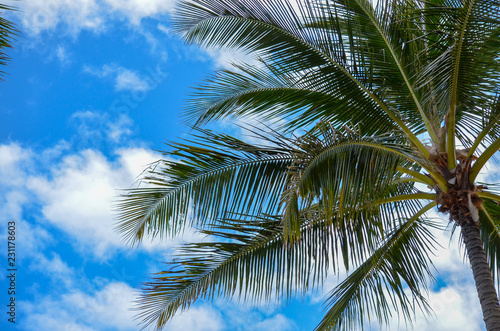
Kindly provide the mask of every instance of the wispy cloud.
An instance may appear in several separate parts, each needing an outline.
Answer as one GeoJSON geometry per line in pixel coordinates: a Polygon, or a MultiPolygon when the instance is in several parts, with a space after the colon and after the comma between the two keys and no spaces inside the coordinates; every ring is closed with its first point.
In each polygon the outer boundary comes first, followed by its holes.
{"type": "Polygon", "coordinates": [[[63,294],[53,294],[31,302],[23,302],[23,313],[26,317],[24,324],[27,329],[44,331],[109,330],[138,330],[134,317],[134,313],[131,309],[137,294],[135,290],[125,283],[113,281],[108,283],[101,287],[87,291],[80,289],[74,289],[63,294]]]}
{"type": "Polygon", "coordinates": [[[80,31],[85,30],[98,33],[103,31],[110,22],[115,19],[128,21],[131,25],[140,25],[143,18],[150,17],[155,17],[173,12],[175,0],[107,0],[103,1],[91,0],[31,0],[29,1],[23,1],[18,4],[20,10],[18,14],[24,31],[32,35],[37,35],[43,32],[48,32],[53,31],[59,28],[73,36],[77,35],[80,31]]]}
{"type": "MultiPolygon", "coordinates": [[[[137,176],[149,165],[158,159],[159,155],[149,150],[138,147],[123,148],[115,151],[115,156],[110,159],[97,150],[85,149],[79,152],[67,152],[51,161],[49,172],[43,171],[36,166],[41,163],[37,158],[53,154],[52,152],[38,151],[34,153],[14,143],[7,145],[0,145],[0,172],[1,178],[10,178],[0,181],[0,209],[4,217],[15,218],[23,229],[20,240],[27,243],[23,246],[30,246],[26,255],[33,255],[49,241],[54,240],[47,231],[46,226],[54,226],[65,234],[72,238],[71,242],[78,252],[97,260],[107,260],[128,246],[114,230],[115,216],[112,210],[112,205],[119,193],[117,190],[129,188],[137,180],[137,176]],[[37,225],[22,220],[23,210],[31,204],[36,204],[40,211],[39,219],[45,226],[37,225]]],[[[157,240],[153,241],[145,240],[140,248],[147,251],[164,251],[172,248],[184,240],[195,237],[195,233],[187,230],[184,237],[161,241],[157,240]]]]}
{"type": "Polygon", "coordinates": [[[157,25],[158,30],[164,33],[165,35],[170,36],[172,32],[171,33],[171,29],[166,26],[165,25],[160,23],[160,24],[157,25]]]}
{"type": "Polygon", "coordinates": [[[55,59],[59,62],[62,67],[66,67],[70,65],[72,62],[72,55],[70,51],[68,51],[67,47],[66,47],[62,45],[58,45],[52,52],[51,57],[50,55],[49,59],[55,59]]]}
{"type": "Polygon", "coordinates": [[[105,142],[114,144],[119,143],[123,143],[125,138],[127,138],[132,132],[131,128],[133,124],[133,122],[129,116],[123,113],[117,114],[111,114],[107,112],[88,111],[80,111],[73,114],[70,119],[70,123],[76,127],[77,134],[75,138],[79,147],[96,147],[105,142]]]}
{"type": "Polygon", "coordinates": [[[113,255],[117,248],[125,246],[118,236],[114,231],[114,217],[111,209],[113,200],[117,194],[116,189],[129,187],[134,182],[137,175],[150,163],[156,160],[157,156],[153,153],[139,148],[134,149],[126,149],[119,151],[119,156],[116,162],[111,162],[99,152],[91,150],[85,150],[79,153],[65,156],[60,163],[54,165],[52,174],[48,176],[44,175],[32,176],[28,183],[28,189],[33,192],[42,206],[41,210],[44,218],[73,238],[77,247],[81,251],[91,251],[96,257],[107,258],[113,255]]]}
{"type": "Polygon", "coordinates": [[[132,24],[139,25],[142,19],[148,17],[153,17],[172,12],[174,9],[175,0],[105,0],[106,4],[110,7],[111,11],[129,20],[132,24]]]}
{"type": "Polygon", "coordinates": [[[119,68],[116,75],[115,82],[116,82],[115,87],[117,91],[144,91],[150,89],[148,82],[140,77],[137,73],[127,69],[123,68],[119,68]]]}
{"type": "Polygon", "coordinates": [[[85,65],[83,69],[84,72],[96,77],[103,78],[112,78],[114,82],[114,87],[116,91],[146,91],[151,89],[152,85],[146,76],[143,76],[137,72],[123,67],[115,64],[106,64],[101,67],[94,67],[85,65]]]}
{"type": "Polygon", "coordinates": [[[82,30],[90,30],[96,32],[103,30],[105,24],[101,6],[96,0],[31,0],[29,1],[21,1],[18,5],[20,18],[23,30],[33,35],[36,35],[44,31],[51,31],[61,26],[66,32],[74,35],[78,33],[82,30]]]}

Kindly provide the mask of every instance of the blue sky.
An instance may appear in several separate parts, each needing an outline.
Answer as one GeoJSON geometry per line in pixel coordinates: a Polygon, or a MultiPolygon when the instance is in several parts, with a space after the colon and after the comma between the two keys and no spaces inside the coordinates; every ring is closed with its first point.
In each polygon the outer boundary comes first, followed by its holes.
{"type": "MultiPolygon", "coordinates": [[[[126,246],[114,231],[111,204],[119,189],[130,188],[146,166],[161,156],[154,151],[163,149],[163,142],[188,135],[188,129],[181,124],[180,111],[190,88],[217,67],[228,66],[227,61],[245,59],[244,55],[228,50],[203,50],[185,44],[170,32],[170,19],[174,0],[26,0],[13,3],[21,10],[10,16],[22,32],[11,55],[12,59],[5,81],[0,84],[0,236],[2,260],[6,261],[7,221],[16,221],[18,273],[16,297],[17,313],[15,326],[7,322],[5,305],[7,301],[6,263],[2,263],[0,288],[2,308],[0,330],[138,330],[131,302],[137,295],[136,287],[160,267],[179,243],[200,238],[196,233],[186,232],[183,237],[161,242],[147,242],[135,249],[126,246]]],[[[272,305],[237,305],[235,300],[199,301],[188,311],[174,318],[165,330],[310,330],[321,320],[321,298],[339,281],[335,276],[326,280],[325,289],[292,302],[285,308],[272,305]]],[[[436,316],[427,320],[418,313],[415,330],[482,330],[482,319],[470,271],[464,262],[455,239],[449,242],[449,233],[436,233],[444,248],[438,249],[435,261],[439,286],[433,284],[429,299],[436,316]]],[[[482,174],[482,180],[495,183],[498,166],[490,165],[488,173],[482,174]]],[[[406,329],[395,318],[389,330],[406,329]]],[[[221,123],[221,128],[240,134],[225,123],[221,123]]]]}

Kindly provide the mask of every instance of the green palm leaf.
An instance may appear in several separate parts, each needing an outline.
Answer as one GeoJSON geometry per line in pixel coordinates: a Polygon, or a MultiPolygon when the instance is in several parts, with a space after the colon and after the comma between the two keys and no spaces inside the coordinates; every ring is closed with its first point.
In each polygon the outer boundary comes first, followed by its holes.
{"type": "Polygon", "coordinates": [[[316,330],[350,330],[363,327],[365,316],[374,316],[380,323],[389,321],[391,309],[406,320],[411,320],[417,308],[429,312],[429,307],[421,292],[426,289],[426,282],[432,277],[431,272],[432,263],[428,254],[433,250],[435,242],[433,236],[426,228],[432,224],[418,218],[426,211],[433,207],[436,203],[430,203],[411,218],[392,231],[388,237],[372,255],[339,285],[333,290],[327,300],[328,310],[321,323],[317,326],[316,330]],[[411,296],[406,293],[407,288],[410,292],[411,296]]]}
{"type": "Polygon", "coordinates": [[[203,230],[204,234],[214,236],[220,240],[185,245],[177,255],[175,262],[170,263],[170,269],[161,273],[151,282],[147,283],[138,305],[141,310],[140,317],[146,325],[153,323],[159,330],[179,310],[187,309],[192,303],[201,298],[212,300],[215,296],[230,297],[236,294],[243,300],[268,300],[272,297],[279,298],[290,296],[294,288],[307,288],[316,284],[322,280],[329,263],[328,258],[329,245],[334,242],[327,228],[320,226],[320,221],[313,221],[304,226],[304,237],[308,239],[289,246],[283,245],[279,218],[267,217],[262,219],[242,220],[231,219],[227,222],[220,222],[217,226],[217,230],[203,230]]]}
{"type": "Polygon", "coordinates": [[[264,120],[282,119],[284,128],[293,129],[307,126],[320,120],[326,120],[337,127],[354,124],[361,126],[365,132],[374,134],[381,131],[385,132],[395,130],[396,126],[383,110],[378,108],[374,102],[369,100],[357,89],[347,84],[334,73],[326,67],[293,76],[290,72],[282,73],[275,71],[271,72],[267,67],[261,69],[242,65],[234,65],[238,71],[234,72],[226,70],[221,71],[197,87],[186,109],[187,121],[191,123],[196,120],[198,124],[231,116],[258,116],[264,120]]]}
{"type": "MultiPolygon", "coordinates": [[[[301,221],[300,230],[302,240],[286,245],[283,241],[281,217],[277,216],[252,217],[246,216],[236,219],[221,220],[212,230],[202,230],[201,232],[214,238],[201,243],[185,244],[176,254],[174,261],[167,264],[167,270],[158,273],[152,281],[145,284],[142,295],[136,305],[140,312],[138,316],[146,326],[154,324],[157,329],[161,329],[179,310],[183,311],[199,299],[212,300],[216,297],[230,298],[236,295],[243,301],[255,300],[262,301],[281,300],[315,288],[321,285],[330,268],[339,270],[340,257],[352,261],[354,256],[363,255],[358,252],[351,252],[349,256],[344,256],[343,251],[354,244],[368,252],[375,251],[366,241],[367,225],[371,223],[376,227],[380,225],[377,220],[384,217],[384,210],[379,206],[379,215],[373,212],[366,214],[358,213],[359,221],[354,223],[351,216],[337,217],[334,222],[327,220],[315,206],[301,212],[301,221]]],[[[390,209],[411,210],[411,202],[402,204],[391,204],[390,209]]]]}
{"type": "MultiPolygon", "coordinates": [[[[491,95],[496,93],[499,69],[498,54],[500,49],[499,24],[500,3],[493,1],[476,1],[472,0],[459,3],[451,1],[428,1],[427,6],[420,11],[425,16],[427,28],[431,28],[433,33],[429,33],[427,39],[429,62],[427,66],[420,74],[420,80],[433,85],[431,102],[438,104],[441,112],[447,117],[446,121],[449,136],[455,136],[455,129],[459,132],[458,137],[463,144],[470,145],[470,135],[479,132],[481,128],[470,124],[481,123],[473,118],[483,114],[491,95]]],[[[454,139],[448,139],[448,153],[455,153],[454,139]]],[[[450,167],[456,166],[451,162],[450,167]]]]}
{"type": "MultiPolygon", "coordinates": [[[[319,73],[328,78],[322,81],[330,90],[334,89],[340,97],[333,96],[337,100],[344,100],[344,103],[359,104],[364,105],[353,110],[365,115],[380,109],[403,131],[424,155],[428,154],[420,142],[415,136],[414,131],[422,132],[422,126],[432,129],[413,90],[409,89],[414,101],[404,103],[414,105],[404,110],[400,104],[396,109],[389,106],[383,101],[386,95],[371,90],[367,81],[365,72],[346,65],[350,60],[346,60],[347,52],[344,45],[334,49],[324,48],[322,29],[303,29],[309,23],[314,23],[319,18],[329,18],[334,10],[341,16],[355,13],[352,22],[362,22],[364,30],[379,29],[372,38],[377,49],[387,49],[393,60],[390,65],[397,67],[390,76],[384,77],[398,86],[400,81],[409,88],[410,81],[402,63],[396,61],[397,55],[391,43],[384,34],[367,1],[357,5],[354,11],[351,3],[347,4],[339,2],[332,8],[319,2],[298,1],[297,5],[303,12],[297,15],[292,4],[287,1],[233,1],[215,2],[203,0],[181,2],[177,15],[176,28],[188,42],[195,42],[207,46],[224,46],[244,49],[263,59],[268,66],[272,67],[275,74],[284,71],[289,75],[306,78],[311,73],[319,73]],[[414,132],[407,128],[407,123],[413,124],[414,132]],[[420,116],[420,120],[415,120],[415,108],[420,116]],[[335,52],[335,49],[344,49],[344,52],[335,52]],[[401,121],[402,114],[408,122],[401,121]]],[[[346,36],[350,42],[359,42],[361,47],[365,47],[366,40],[362,38],[352,38],[354,31],[349,30],[346,36]]],[[[341,34],[336,42],[344,43],[343,31],[337,30],[341,34]]],[[[366,63],[377,63],[372,59],[368,59],[366,63]]],[[[363,122],[368,123],[370,118],[366,116],[363,122]]],[[[391,10],[388,5],[386,12],[391,10]]],[[[204,113],[201,109],[202,120],[204,113]]]]}
{"type": "Polygon", "coordinates": [[[147,173],[142,181],[154,186],[130,189],[127,194],[121,196],[116,208],[120,211],[117,230],[124,234],[124,238],[131,242],[141,241],[145,234],[163,236],[177,233],[187,225],[201,225],[232,213],[266,213],[271,214],[276,212],[280,194],[285,184],[287,168],[293,160],[290,148],[285,150],[282,142],[276,141],[274,146],[266,147],[250,145],[226,135],[217,135],[204,130],[197,144],[176,143],[170,146],[176,148],[172,152],[164,153],[169,158],[158,162],[154,168],[147,173]],[[177,162],[174,158],[183,158],[177,162]]]}
{"type": "MultiPolygon", "coordinates": [[[[19,32],[13,23],[4,17],[0,17],[0,66],[6,66],[10,61],[10,57],[7,53],[7,49],[12,48],[12,45],[19,32]]],[[[12,11],[16,10],[14,7],[6,5],[0,4],[0,10],[2,13],[6,11],[12,11]]],[[[5,71],[0,70],[0,80],[4,80],[5,71]]]]}
{"type": "Polygon", "coordinates": [[[291,241],[299,239],[299,210],[318,201],[321,209],[325,211],[327,217],[331,219],[333,210],[340,214],[347,214],[356,219],[358,212],[369,210],[372,201],[386,196],[394,184],[397,167],[402,164],[403,156],[415,157],[410,149],[406,149],[402,146],[397,146],[391,137],[383,137],[385,141],[380,138],[363,136],[350,129],[346,132],[337,131],[327,123],[322,122],[307,134],[300,138],[298,143],[303,151],[297,153],[294,163],[290,168],[288,186],[282,197],[285,210],[283,218],[285,241],[291,241]]]}

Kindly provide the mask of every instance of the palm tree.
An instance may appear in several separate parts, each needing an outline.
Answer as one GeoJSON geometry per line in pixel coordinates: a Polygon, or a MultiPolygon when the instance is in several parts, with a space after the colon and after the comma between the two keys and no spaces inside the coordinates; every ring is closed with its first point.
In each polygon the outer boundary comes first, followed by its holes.
{"type": "MultiPolygon", "coordinates": [[[[7,65],[10,60],[10,56],[6,52],[8,48],[12,48],[12,44],[15,36],[17,36],[18,31],[17,30],[12,22],[0,16],[0,66],[7,65]]],[[[10,11],[15,10],[13,7],[1,4],[0,5],[0,11],[10,11]]],[[[5,73],[3,70],[0,70],[0,80],[2,80],[5,73]]]]}
{"type": "Polygon", "coordinates": [[[233,47],[255,55],[256,64],[235,64],[235,70],[220,70],[197,87],[186,111],[188,121],[195,121],[197,127],[216,120],[256,115],[261,121],[279,120],[279,129],[250,129],[262,142],[255,145],[201,128],[193,139],[170,144],[170,151],[142,179],[150,185],[130,190],[119,201],[118,230],[134,244],[149,236],[170,237],[190,225],[214,239],[183,246],[169,268],[145,285],[138,306],[143,323],[161,329],[178,310],[185,310],[199,298],[238,296],[246,300],[283,300],[321,285],[326,273],[347,269],[348,277],[332,291],[326,300],[328,309],[317,330],[349,330],[363,326],[367,316],[386,323],[394,310],[410,322],[416,310],[429,311],[424,294],[432,277],[433,228],[444,227],[424,215],[433,208],[448,215],[454,230],[459,227],[476,285],[487,331],[500,329],[500,307],[494,281],[500,277],[500,193],[491,185],[476,182],[479,174],[500,147],[500,100],[498,92],[500,68],[500,3],[493,1],[398,0],[370,2],[366,0],[191,0],[179,3],[174,26],[187,42],[213,47],[233,47]]]}

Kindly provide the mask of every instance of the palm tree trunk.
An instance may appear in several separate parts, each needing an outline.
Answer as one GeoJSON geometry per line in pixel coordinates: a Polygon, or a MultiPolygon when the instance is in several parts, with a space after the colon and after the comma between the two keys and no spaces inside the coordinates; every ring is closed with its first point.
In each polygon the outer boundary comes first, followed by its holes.
{"type": "Polygon", "coordinates": [[[478,294],[487,331],[500,331],[500,306],[493,279],[480,236],[479,230],[473,222],[466,222],[461,227],[461,232],[471,266],[478,294]]]}

